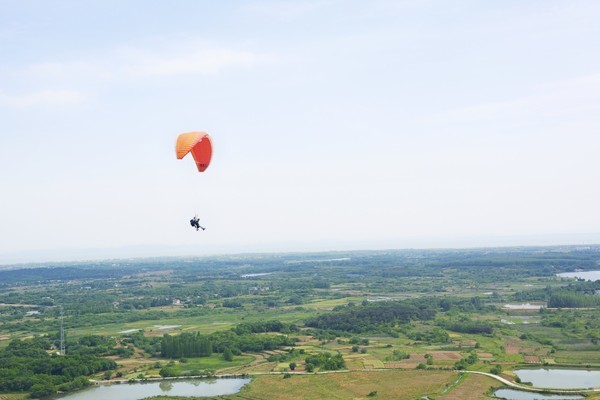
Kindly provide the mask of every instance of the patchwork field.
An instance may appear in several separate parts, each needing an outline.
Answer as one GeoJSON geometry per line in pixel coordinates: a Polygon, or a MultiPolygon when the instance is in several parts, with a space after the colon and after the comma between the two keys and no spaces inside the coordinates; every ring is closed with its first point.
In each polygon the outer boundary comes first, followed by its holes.
{"type": "MultiPolygon", "coordinates": [[[[163,375],[193,375],[197,372],[224,374],[251,374],[257,378],[236,399],[339,398],[381,398],[480,399],[497,382],[482,376],[459,375],[454,369],[492,372],[511,377],[513,369],[538,364],[600,368],[600,309],[502,311],[503,304],[550,301],[551,294],[575,301],[592,299],[600,284],[557,280],[554,274],[570,268],[597,265],[600,251],[578,253],[574,251],[502,250],[447,252],[357,252],[334,263],[321,256],[288,255],[248,256],[200,260],[158,260],[124,266],[104,265],[64,266],[56,269],[40,268],[18,274],[6,273],[0,277],[0,301],[8,304],[0,308],[0,347],[3,357],[18,357],[18,342],[10,348],[11,340],[43,337],[45,355],[57,354],[60,328],[59,305],[64,311],[67,359],[69,355],[96,353],[117,363],[108,370],[94,370],[93,379],[141,379],[163,375]],[[212,342],[214,351],[211,356],[199,358],[182,344],[178,352],[167,351],[162,347],[172,339],[197,334],[212,342]],[[225,362],[225,348],[239,355],[225,362]],[[332,364],[325,352],[341,361],[332,364]],[[299,374],[308,370],[320,373],[315,375],[299,374]],[[35,318],[25,313],[35,307],[35,318]],[[300,258],[307,262],[291,263],[300,258]]],[[[22,395],[2,394],[1,400],[20,400],[22,395]]],[[[3,386],[7,392],[15,387],[3,386]]]]}
{"type": "Polygon", "coordinates": [[[379,399],[412,400],[427,395],[432,395],[441,392],[456,379],[457,373],[449,371],[380,371],[376,372],[363,372],[335,373],[319,375],[295,375],[285,380],[282,375],[261,376],[256,379],[241,392],[239,396],[225,398],[287,400],[356,399],[367,399],[370,393],[376,392],[373,398],[379,399]]]}

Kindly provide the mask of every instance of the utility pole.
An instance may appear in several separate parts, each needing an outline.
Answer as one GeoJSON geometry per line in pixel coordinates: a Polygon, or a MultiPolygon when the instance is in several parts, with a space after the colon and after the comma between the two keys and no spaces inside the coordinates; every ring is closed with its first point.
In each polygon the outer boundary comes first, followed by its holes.
{"type": "Polygon", "coordinates": [[[65,355],[65,346],[64,333],[63,314],[63,308],[61,305],[60,310],[60,355],[65,355]]]}

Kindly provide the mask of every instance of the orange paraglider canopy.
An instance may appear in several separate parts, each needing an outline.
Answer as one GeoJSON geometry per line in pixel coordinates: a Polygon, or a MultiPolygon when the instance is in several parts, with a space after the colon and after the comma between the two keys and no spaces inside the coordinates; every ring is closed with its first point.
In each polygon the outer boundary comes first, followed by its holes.
{"type": "Polygon", "coordinates": [[[177,159],[181,159],[186,155],[191,152],[197,166],[199,172],[205,171],[208,167],[210,163],[212,154],[212,143],[209,135],[204,132],[191,132],[185,133],[179,135],[176,142],[176,151],[177,159]]]}

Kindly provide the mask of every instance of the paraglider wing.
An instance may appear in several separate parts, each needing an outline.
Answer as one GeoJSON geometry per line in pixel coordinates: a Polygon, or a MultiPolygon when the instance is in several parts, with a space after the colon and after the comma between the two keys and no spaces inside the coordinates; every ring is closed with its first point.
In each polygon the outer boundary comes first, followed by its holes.
{"type": "Polygon", "coordinates": [[[204,172],[208,167],[210,163],[212,155],[212,143],[209,135],[204,132],[190,132],[181,134],[178,136],[176,144],[176,154],[178,159],[181,159],[191,152],[197,166],[199,172],[204,172]]]}

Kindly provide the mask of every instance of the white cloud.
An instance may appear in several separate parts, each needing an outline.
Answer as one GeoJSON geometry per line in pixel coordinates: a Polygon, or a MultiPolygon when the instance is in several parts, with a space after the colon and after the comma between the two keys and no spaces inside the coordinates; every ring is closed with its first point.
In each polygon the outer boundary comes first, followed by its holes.
{"type": "Polygon", "coordinates": [[[28,65],[23,69],[23,74],[43,80],[62,80],[80,77],[102,79],[110,79],[115,74],[108,66],[88,61],[60,62],[54,62],[46,61],[40,63],[28,65]]]}
{"type": "Polygon", "coordinates": [[[45,90],[43,91],[18,95],[7,95],[0,92],[0,107],[23,108],[41,106],[65,106],[77,104],[82,101],[82,96],[79,92],[70,90],[45,90]]]}
{"type": "Polygon", "coordinates": [[[535,94],[513,98],[508,100],[487,103],[452,109],[434,116],[433,120],[437,122],[454,122],[525,119],[529,121],[539,118],[553,118],[595,113],[600,109],[600,74],[593,74],[556,82],[545,84],[531,90],[535,94]]]}
{"type": "Polygon", "coordinates": [[[253,67],[267,60],[249,51],[240,51],[228,49],[214,48],[215,49],[207,48],[188,51],[183,51],[179,54],[172,55],[166,54],[156,54],[131,50],[122,62],[121,67],[121,72],[128,76],[171,76],[185,74],[210,74],[217,73],[229,68],[242,68],[253,67]]]}
{"type": "Polygon", "coordinates": [[[83,94],[95,90],[93,87],[97,82],[102,84],[160,77],[173,77],[191,75],[205,75],[218,74],[235,68],[251,68],[262,64],[274,62],[276,57],[257,54],[251,51],[220,47],[192,41],[183,43],[175,44],[159,43],[150,50],[139,47],[116,47],[106,52],[89,57],[83,57],[77,60],[59,61],[45,61],[23,66],[3,66],[0,78],[0,85],[5,87],[4,93],[0,91],[0,107],[65,106],[80,103],[84,97],[83,94]],[[6,90],[12,81],[27,82],[27,86],[11,90],[9,95],[6,90]],[[52,89],[50,88],[70,87],[76,90],[52,89]]]}
{"type": "Polygon", "coordinates": [[[71,81],[79,79],[91,80],[117,80],[158,76],[173,76],[191,74],[209,74],[220,73],[228,69],[241,68],[250,68],[262,64],[273,62],[275,58],[271,56],[257,54],[251,51],[203,45],[190,42],[179,46],[150,51],[143,48],[131,47],[121,47],[93,58],[62,62],[44,62],[33,64],[23,68],[23,74],[49,81],[71,81]]]}

